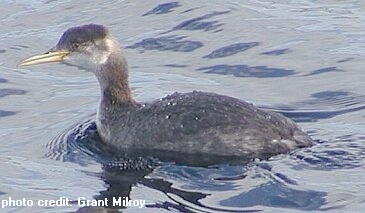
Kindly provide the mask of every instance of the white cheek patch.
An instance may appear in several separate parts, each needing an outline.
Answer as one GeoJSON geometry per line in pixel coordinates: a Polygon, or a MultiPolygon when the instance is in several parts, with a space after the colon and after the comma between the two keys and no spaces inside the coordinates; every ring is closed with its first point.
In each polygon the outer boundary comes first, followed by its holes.
{"type": "Polygon", "coordinates": [[[114,49],[114,43],[112,39],[108,38],[106,38],[105,41],[106,47],[107,45],[108,50],[110,50],[114,49]]]}
{"type": "Polygon", "coordinates": [[[73,52],[68,56],[64,58],[64,63],[72,65],[84,69],[91,71],[95,71],[96,69],[107,61],[110,55],[110,54],[115,47],[114,41],[110,38],[106,38],[103,40],[96,41],[96,45],[93,45],[85,46],[83,50],[86,53],[77,52],[73,52]],[[104,45],[107,47],[102,50],[98,49],[98,46],[102,46],[100,45],[104,45]]]}
{"type": "Polygon", "coordinates": [[[107,60],[110,54],[111,53],[105,52],[103,52],[100,56],[98,62],[98,64],[104,64],[107,60]]]}
{"type": "Polygon", "coordinates": [[[96,69],[96,64],[95,66],[94,62],[90,61],[90,57],[89,59],[86,55],[78,53],[73,53],[73,54],[64,58],[64,63],[74,66],[78,67],[85,70],[92,71],[96,69]]]}
{"type": "Polygon", "coordinates": [[[103,52],[103,53],[100,59],[101,59],[100,62],[101,63],[105,63],[109,57],[111,52],[112,49],[113,51],[114,47],[114,43],[112,39],[108,38],[105,39],[105,45],[106,43],[107,49],[109,51],[103,52]]]}
{"type": "Polygon", "coordinates": [[[99,65],[105,63],[109,56],[109,53],[105,51],[101,52],[99,52],[100,50],[95,49],[97,48],[90,47],[85,48],[85,50],[90,53],[89,59],[90,61],[90,63],[92,63],[96,65],[99,65]]]}
{"type": "MultiPolygon", "coordinates": [[[[111,50],[114,48],[114,43],[110,38],[106,38],[105,40],[99,42],[105,42],[105,44],[107,47],[107,51],[100,52],[100,54],[95,54],[93,58],[92,59],[93,63],[100,65],[101,64],[105,63],[110,55],[111,50]]],[[[88,51],[96,53],[98,51],[94,50],[90,50],[88,51]]]]}

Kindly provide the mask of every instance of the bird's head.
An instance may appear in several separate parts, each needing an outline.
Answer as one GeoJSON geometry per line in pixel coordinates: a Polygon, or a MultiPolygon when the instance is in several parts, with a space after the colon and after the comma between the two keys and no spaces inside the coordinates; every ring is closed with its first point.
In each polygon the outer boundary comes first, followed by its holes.
{"type": "Polygon", "coordinates": [[[25,66],[43,63],[56,62],[61,62],[88,70],[93,70],[107,61],[111,53],[118,50],[116,42],[110,35],[107,29],[103,25],[89,24],[76,27],[70,28],[63,33],[56,46],[49,51],[45,53],[28,58],[20,62],[19,66],[25,66]]]}

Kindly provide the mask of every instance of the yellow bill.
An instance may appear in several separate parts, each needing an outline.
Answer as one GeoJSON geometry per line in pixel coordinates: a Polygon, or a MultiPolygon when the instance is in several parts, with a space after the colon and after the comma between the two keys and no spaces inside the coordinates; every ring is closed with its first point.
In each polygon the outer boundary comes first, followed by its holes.
{"type": "Polygon", "coordinates": [[[30,57],[22,61],[17,65],[20,66],[26,66],[44,63],[57,62],[61,62],[65,59],[64,58],[70,53],[66,51],[51,51],[43,54],[30,57]]]}

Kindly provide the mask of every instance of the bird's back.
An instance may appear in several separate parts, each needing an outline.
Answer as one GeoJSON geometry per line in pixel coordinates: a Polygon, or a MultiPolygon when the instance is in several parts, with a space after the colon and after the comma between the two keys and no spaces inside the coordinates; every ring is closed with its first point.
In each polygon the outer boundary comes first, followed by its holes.
{"type": "Polygon", "coordinates": [[[296,126],[294,122],[276,113],[263,111],[248,103],[231,97],[211,93],[199,92],[194,91],[190,93],[175,93],[164,98],[148,104],[143,104],[138,109],[122,113],[119,117],[110,122],[111,142],[115,147],[122,149],[131,149],[167,151],[195,154],[208,154],[224,156],[239,156],[266,157],[281,153],[286,153],[296,148],[309,146],[313,141],[296,126]]]}

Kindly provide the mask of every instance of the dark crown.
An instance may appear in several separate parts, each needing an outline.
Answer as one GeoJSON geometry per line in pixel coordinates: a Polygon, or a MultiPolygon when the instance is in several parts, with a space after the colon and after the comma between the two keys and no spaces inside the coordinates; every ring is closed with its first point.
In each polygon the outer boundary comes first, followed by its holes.
{"type": "Polygon", "coordinates": [[[87,24],[89,25],[84,25],[70,28],[65,31],[59,40],[57,44],[57,49],[67,49],[72,50],[76,48],[81,44],[88,42],[93,42],[96,40],[103,39],[107,36],[108,32],[108,30],[103,25],[91,24],[87,24]]]}

